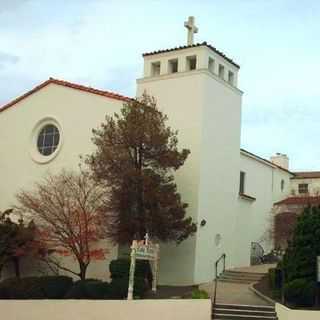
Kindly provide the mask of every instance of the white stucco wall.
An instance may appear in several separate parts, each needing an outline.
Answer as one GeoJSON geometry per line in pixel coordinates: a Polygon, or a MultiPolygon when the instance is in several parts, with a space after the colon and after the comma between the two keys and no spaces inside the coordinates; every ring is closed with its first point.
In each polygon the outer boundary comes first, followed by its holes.
{"type": "Polygon", "coordinates": [[[200,299],[194,300],[172,300],[135,300],[131,301],[109,300],[28,300],[21,301],[13,300],[0,300],[1,318],[7,320],[41,320],[45,319],[50,320],[74,319],[81,320],[104,320],[108,319],[119,320],[125,320],[129,319],[136,320],[195,320],[211,320],[211,301],[208,299],[204,300],[200,299]]]}
{"type": "Polygon", "coordinates": [[[288,172],[272,166],[249,155],[241,151],[240,162],[240,169],[246,173],[245,182],[245,194],[255,198],[255,201],[247,200],[240,197],[238,199],[237,225],[235,234],[241,239],[235,247],[234,256],[234,266],[249,264],[250,252],[251,241],[260,243],[267,253],[273,246],[273,241],[269,236],[269,231],[272,226],[273,213],[272,212],[273,203],[287,197],[290,191],[290,178],[292,175],[288,172]],[[284,189],[281,191],[281,180],[284,180],[284,189]]]}
{"type": "MultiPolygon", "coordinates": [[[[111,114],[120,109],[122,102],[117,100],[107,98],[54,84],[50,84],[8,109],[0,113],[0,148],[1,152],[0,163],[0,210],[3,210],[15,204],[15,194],[22,188],[30,188],[34,182],[38,181],[48,172],[56,172],[63,168],[78,169],[79,159],[79,154],[86,155],[95,148],[91,140],[92,135],[91,130],[103,122],[106,114],[111,114]],[[30,153],[33,147],[32,133],[38,122],[47,117],[55,118],[61,128],[61,147],[56,157],[48,163],[41,164],[33,160],[30,153]]],[[[92,277],[107,278],[108,261],[116,256],[117,252],[116,248],[106,245],[110,252],[107,260],[94,263],[89,267],[88,274],[92,277]]]]}
{"type": "Polygon", "coordinates": [[[299,191],[299,184],[308,184],[308,187],[309,195],[315,195],[319,196],[320,194],[320,178],[301,178],[297,179],[291,179],[291,186],[290,193],[291,195],[300,196],[306,196],[306,194],[300,194],[299,191]]]}
{"type": "Polygon", "coordinates": [[[236,222],[237,201],[239,178],[239,160],[241,113],[241,102],[242,92],[216,77],[204,70],[204,94],[201,106],[203,110],[201,145],[200,182],[198,193],[199,198],[198,223],[203,219],[207,222],[205,226],[199,228],[197,233],[195,279],[196,284],[210,281],[214,275],[214,264],[223,252],[227,254],[226,267],[232,267],[231,261],[233,253],[234,233],[236,222]],[[215,238],[219,234],[221,238],[220,243],[215,243],[215,238]]]}
{"type": "Polygon", "coordinates": [[[279,320],[316,320],[320,319],[320,311],[299,310],[290,309],[278,303],[276,303],[276,308],[277,316],[279,320]]]}

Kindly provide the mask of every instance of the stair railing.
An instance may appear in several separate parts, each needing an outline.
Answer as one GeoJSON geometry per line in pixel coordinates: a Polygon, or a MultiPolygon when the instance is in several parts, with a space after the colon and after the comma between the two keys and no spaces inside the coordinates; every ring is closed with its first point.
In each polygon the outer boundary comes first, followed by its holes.
{"type": "Polygon", "coordinates": [[[213,307],[215,306],[216,302],[217,289],[218,279],[218,268],[219,264],[222,260],[223,264],[222,274],[225,270],[226,254],[224,253],[216,260],[215,265],[215,275],[213,291],[212,298],[213,299],[212,302],[213,307]]]}

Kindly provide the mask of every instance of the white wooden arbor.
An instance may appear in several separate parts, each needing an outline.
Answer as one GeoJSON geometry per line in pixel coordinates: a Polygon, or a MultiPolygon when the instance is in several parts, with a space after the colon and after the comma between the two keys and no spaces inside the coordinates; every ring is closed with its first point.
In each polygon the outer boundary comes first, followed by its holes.
{"type": "Polygon", "coordinates": [[[146,260],[150,261],[152,272],[153,277],[152,284],[152,291],[156,293],[157,287],[158,274],[159,254],[160,249],[158,244],[154,244],[149,238],[148,234],[146,234],[145,239],[140,241],[133,240],[131,248],[131,259],[129,277],[128,295],[127,297],[128,301],[133,299],[134,277],[135,270],[136,260],[146,260]]]}

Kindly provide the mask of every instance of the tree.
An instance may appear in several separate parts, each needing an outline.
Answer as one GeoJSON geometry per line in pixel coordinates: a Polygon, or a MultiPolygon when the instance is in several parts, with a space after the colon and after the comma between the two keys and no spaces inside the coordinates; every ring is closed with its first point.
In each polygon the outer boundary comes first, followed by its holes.
{"type": "Polygon", "coordinates": [[[21,191],[17,196],[19,204],[18,208],[21,212],[30,213],[39,224],[39,239],[45,245],[48,253],[53,252],[61,256],[72,256],[78,263],[79,271],[76,271],[60,263],[50,254],[46,254],[46,260],[49,264],[78,276],[82,279],[86,279],[86,271],[91,261],[104,259],[106,251],[103,247],[99,246],[98,241],[104,239],[104,227],[101,220],[103,207],[104,191],[95,184],[87,173],[82,170],[78,173],[64,170],[56,175],[48,175],[42,182],[35,184],[35,188],[30,191],[21,191]]]}
{"type": "Polygon", "coordinates": [[[16,223],[10,216],[14,209],[9,209],[1,213],[0,211],[0,273],[5,265],[9,263],[13,263],[16,277],[20,278],[20,263],[21,257],[28,256],[36,256],[38,253],[38,243],[35,238],[36,230],[34,223],[31,221],[26,225],[21,217],[16,223]]]}
{"type": "Polygon", "coordinates": [[[292,237],[292,241],[290,241],[283,260],[283,266],[286,277],[286,281],[290,281],[301,278],[307,279],[311,281],[316,281],[316,262],[317,258],[320,254],[320,207],[310,207],[305,208],[302,214],[297,217],[297,222],[292,237]]]}
{"type": "Polygon", "coordinates": [[[186,160],[190,152],[187,148],[179,152],[178,147],[177,132],[166,126],[167,116],[158,110],[154,99],[145,94],[138,100],[131,100],[124,104],[120,113],[113,116],[106,116],[106,120],[99,129],[93,131],[93,141],[96,146],[96,151],[87,157],[86,162],[92,170],[94,179],[107,190],[110,196],[106,202],[106,220],[108,224],[108,237],[117,243],[128,244],[135,238],[142,239],[147,231],[152,237],[165,242],[172,241],[179,243],[191,235],[196,231],[196,226],[190,217],[186,217],[187,204],[182,202],[181,197],[174,182],[173,172],[180,168],[186,160]]]}
{"type": "Polygon", "coordinates": [[[297,214],[294,212],[283,212],[276,214],[274,217],[274,237],[275,247],[279,249],[285,249],[287,246],[289,240],[290,242],[295,227],[297,218],[297,214]]]}

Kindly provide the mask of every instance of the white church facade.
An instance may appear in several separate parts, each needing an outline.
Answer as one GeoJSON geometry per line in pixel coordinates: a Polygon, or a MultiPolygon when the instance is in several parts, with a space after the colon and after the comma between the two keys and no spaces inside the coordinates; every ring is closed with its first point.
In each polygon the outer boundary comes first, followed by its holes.
{"type": "MultiPolygon", "coordinates": [[[[145,91],[156,98],[158,107],[168,115],[170,125],[178,130],[180,147],[190,149],[191,153],[185,164],[176,174],[176,181],[183,200],[189,204],[187,213],[197,222],[198,232],[180,245],[161,245],[160,262],[160,284],[188,285],[207,282],[213,279],[215,260],[225,252],[227,268],[250,265],[251,242],[260,242],[267,252],[274,244],[264,236],[269,227],[273,204],[292,195],[295,173],[289,171],[287,157],[279,153],[269,161],[240,148],[242,92],[238,87],[239,66],[225,55],[207,43],[194,44],[189,32],[189,43],[185,46],[143,54],[144,62],[143,76],[137,80],[137,97],[145,91]]],[[[22,188],[30,187],[48,172],[56,172],[63,168],[78,169],[79,156],[91,153],[94,149],[91,139],[92,129],[98,127],[104,120],[106,114],[113,115],[129,97],[56,79],[50,79],[0,109],[0,211],[14,205],[16,193],[22,188]]],[[[107,278],[108,261],[91,263],[88,272],[89,277],[107,278]]],[[[109,260],[117,258],[119,248],[110,246],[109,260]]]]}

